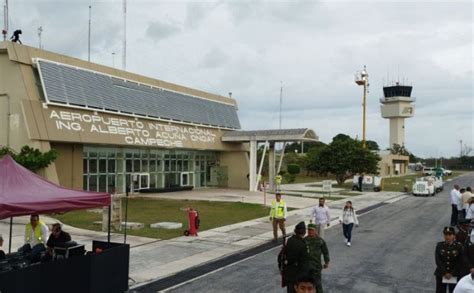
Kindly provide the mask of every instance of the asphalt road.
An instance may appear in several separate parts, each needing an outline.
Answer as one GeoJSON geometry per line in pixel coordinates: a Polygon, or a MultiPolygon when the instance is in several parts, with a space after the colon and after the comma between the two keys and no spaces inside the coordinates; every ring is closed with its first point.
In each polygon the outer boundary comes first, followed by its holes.
{"type": "MultiPolygon", "coordinates": [[[[442,240],[442,227],[449,225],[450,211],[449,193],[454,183],[464,186],[474,186],[474,173],[453,180],[445,185],[444,191],[433,197],[409,197],[374,210],[360,217],[360,226],[353,231],[352,247],[346,247],[340,225],[335,226],[325,232],[331,256],[330,268],[323,271],[323,286],[326,292],[380,293],[387,292],[434,292],[435,284],[433,273],[435,268],[434,253],[436,242],[442,240]]],[[[287,292],[279,286],[280,278],[276,262],[279,248],[270,250],[169,290],[171,292],[287,292]]]]}

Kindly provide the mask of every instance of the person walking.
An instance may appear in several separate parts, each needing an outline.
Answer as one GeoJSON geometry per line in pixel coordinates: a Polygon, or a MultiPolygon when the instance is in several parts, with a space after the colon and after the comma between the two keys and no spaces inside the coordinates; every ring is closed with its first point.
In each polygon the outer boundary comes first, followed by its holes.
{"type": "Polygon", "coordinates": [[[464,219],[466,217],[467,209],[469,206],[469,202],[470,200],[473,196],[471,187],[466,187],[464,194],[463,192],[461,198],[463,206],[464,215],[464,219]]]}
{"type": "Polygon", "coordinates": [[[275,187],[277,192],[280,192],[281,190],[282,178],[283,180],[281,173],[280,173],[276,176],[275,177],[275,187]]]}
{"type": "Polygon", "coordinates": [[[459,277],[459,271],[463,263],[464,253],[463,248],[461,243],[455,241],[455,231],[454,227],[446,227],[443,229],[444,241],[438,242],[436,246],[435,253],[436,270],[435,270],[434,274],[436,278],[436,293],[446,293],[447,288],[452,293],[459,277]]]}
{"type": "Polygon", "coordinates": [[[349,248],[351,246],[351,242],[353,226],[356,225],[356,228],[359,224],[359,222],[357,217],[356,212],[353,207],[351,201],[347,201],[343,209],[342,214],[339,218],[339,222],[342,223],[343,233],[343,234],[345,238],[346,244],[349,248]]]}
{"type": "Polygon", "coordinates": [[[311,213],[310,223],[313,223],[313,218],[314,220],[314,224],[316,225],[318,234],[321,238],[325,239],[325,235],[324,230],[326,226],[329,227],[330,225],[330,214],[329,209],[325,203],[325,199],[326,198],[323,197],[319,198],[319,204],[316,206],[312,208],[311,213]]]}
{"type": "Polygon", "coordinates": [[[458,209],[458,223],[462,221],[464,221],[466,214],[464,208],[463,199],[464,193],[467,191],[463,188],[462,187],[459,191],[459,197],[457,209],[458,209]]]}
{"type": "Polygon", "coordinates": [[[474,198],[472,198],[468,201],[468,205],[466,211],[466,215],[465,219],[468,220],[472,220],[474,217],[474,198]]]}
{"type": "Polygon", "coordinates": [[[306,231],[306,226],[304,222],[299,222],[295,227],[294,232],[295,234],[289,238],[286,244],[285,257],[285,264],[283,270],[283,274],[284,284],[286,285],[288,293],[295,293],[295,285],[297,282],[297,278],[308,273],[308,268],[309,256],[304,238],[306,231]]]}
{"type": "Polygon", "coordinates": [[[325,240],[320,237],[317,233],[316,224],[308,224],[307,231],[308,229],[308,234],[305,238],[305,240],[309,256],[309,272],[311,276],[314,276],[316,288],[316,292],[321,293],[323,292],[321,276],[322,276],[322,269],[328,269],[330,260],[329,255],[329,251],[325,240]],[[324,265],[322,265],[321,260],[322,256],[324,259],[324,265]]]}
{"type": "Polygon", "coordinates": [[[451,220],[451,226],[453,227],[457,225],[458,215],[458,206],[460,199],[459,185],[454,185],[454,188],[451,190],[450,195],[450,200],[452,209],[451,220]]]}
{"type": "Polygon", "coordinates": [[[281,199],[281,195],[280,193],[276,193],[275,198],[276,199],[272,201],[272,204],[270,212],[270,220],[272,223],[273,227],[273,231],[274,241],[276,241],[278,237],[278,226],[279,226],[282,233],[283,237],[286,237],[286,232],[285,223],[287,215],[287,206],[285,201],[281,199]]]}

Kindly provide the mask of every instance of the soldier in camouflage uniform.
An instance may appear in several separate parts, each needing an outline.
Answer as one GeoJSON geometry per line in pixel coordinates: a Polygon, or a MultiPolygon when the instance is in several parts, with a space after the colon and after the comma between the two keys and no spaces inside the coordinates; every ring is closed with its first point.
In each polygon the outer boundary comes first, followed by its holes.
{"type": "Polygon", "coordinates": [[[317,229],[315,224],[308,224],[308,236],[305,237],[305,241],[307,246],[309,257],[309,270],[311,275],[315,277],[316,292],[321,293],[323,292],[322,284],[321,279],[321,274],[323,267],[324,269],[328,268],[330,259],[329,258],[329,252],[326,243],[317,233],[317,229]],[[324,265],[322,265],[321,259],[322,255],[324,259],[324,265]]]}
{"type": "Polygon", "coordinates": [[[446,293],[446,289],[449,288],[449,293],[453,292],[456,284],[451,284],[443,283],[443,278],[448,279],[457,278],[458,280],[462,277],[460,274],[460,270],[464,264],[464,253],[462,244],[455,240],[455,229],[452,227],[445,227],[443,231],[445,240],[441,242],[437,243],[435,254],[436,269],[434,273],[436,277],[436,293],[446,293]]]}
{"type": "Polygon", "coordinates": [[[308,268],[308,260],[309,258],[307,248],[304,239],[306,232],[306,226],[304,222],[300,222],[295,226],[294,235],[288,239],[286,246],[286,263],[283,272],[284,283],[287,287],[287,292],[291,293],[295,292],[295,286],[298,277],[307,274],[308,268]]]}

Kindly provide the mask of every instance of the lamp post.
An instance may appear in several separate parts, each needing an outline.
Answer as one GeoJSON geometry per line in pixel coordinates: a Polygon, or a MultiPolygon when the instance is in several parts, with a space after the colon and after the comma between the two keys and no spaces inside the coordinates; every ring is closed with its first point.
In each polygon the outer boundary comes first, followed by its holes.
{"type": "Polygon", "coordinates": [[[356,73],[355,80],[356,84],[360,86],[363,86],[363,101],[362,105],[363,109],[362,126],[362,140],[364,148],[366,147],[366,102],[368,90],[369,85],[368,74],[366,70],[366,66],[364,64],[364,69],[360,72],[356,73]]]}

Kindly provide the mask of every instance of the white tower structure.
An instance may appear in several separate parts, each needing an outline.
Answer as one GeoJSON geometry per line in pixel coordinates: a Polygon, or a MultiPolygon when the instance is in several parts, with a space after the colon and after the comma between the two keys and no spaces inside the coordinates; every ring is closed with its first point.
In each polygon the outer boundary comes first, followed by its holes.
{"type": "Polygon", "coordinates": [[[389,142],[391,148],[395,143],[403,147],[405,143],[405,119],[413,117],[415,108],[412,104],[416,99],[411,97],[412,86],[408,86],[400,85],[397,81],[394,86],[387,86],[383,88],[384,93],[384,97],[380,99],[381,104],[381,113],[382,117],[390,120],[390,137],[389,142]]]}

